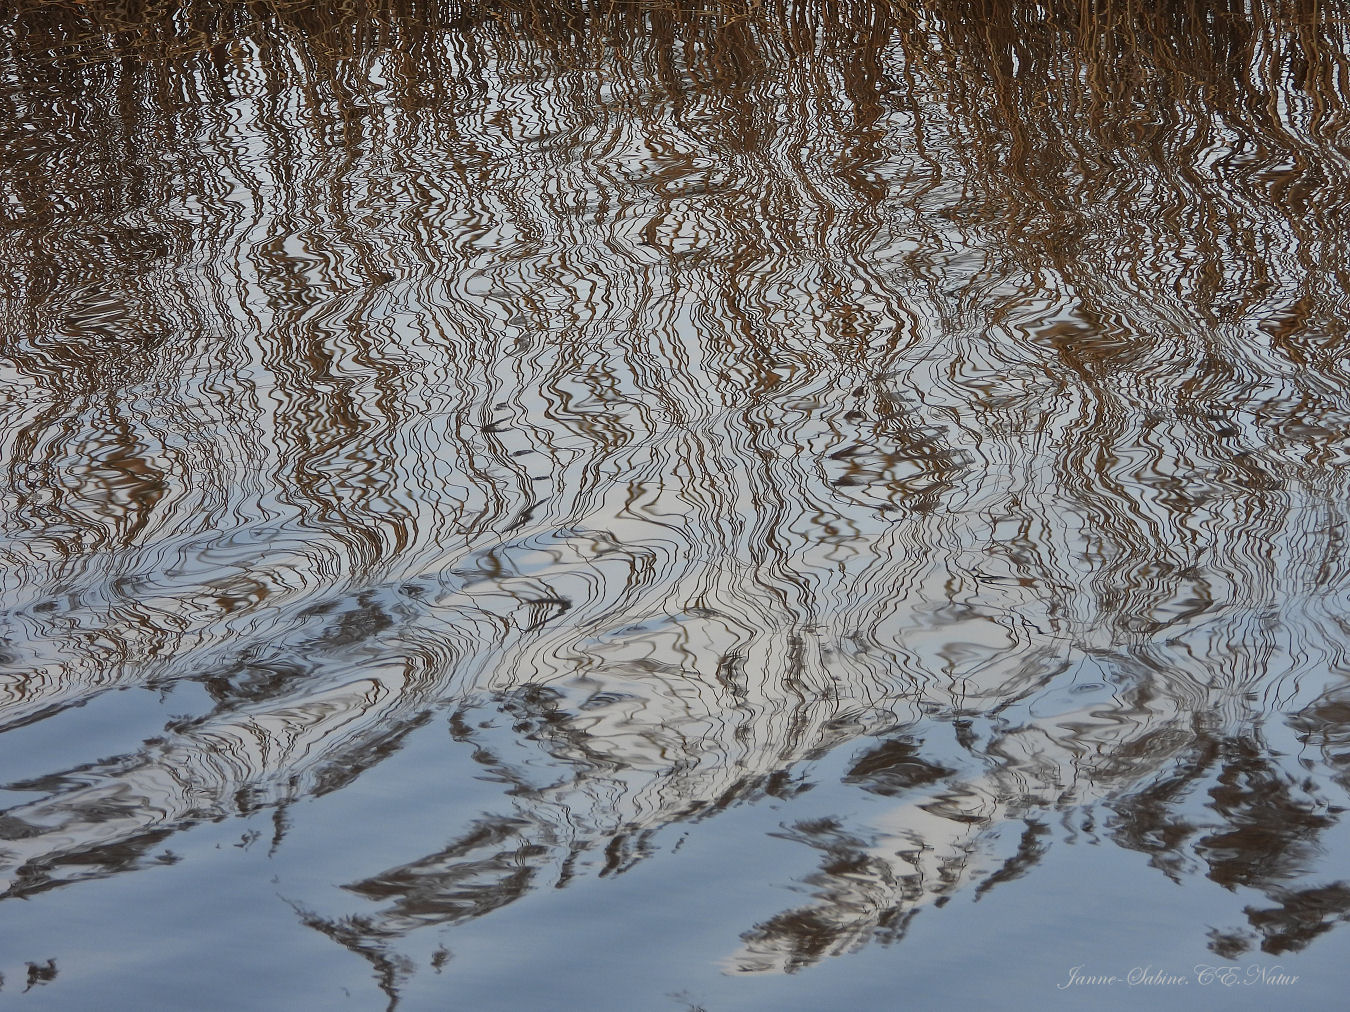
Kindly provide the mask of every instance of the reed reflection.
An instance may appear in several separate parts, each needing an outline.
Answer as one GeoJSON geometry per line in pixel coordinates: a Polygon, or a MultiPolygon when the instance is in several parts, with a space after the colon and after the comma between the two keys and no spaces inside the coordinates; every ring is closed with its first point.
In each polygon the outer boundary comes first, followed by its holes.
{"type": "Polygon", "coordinates": [[[616,11],[557,5],[285,7],[14,4],[4,25],[4,339],[5,647],[0,728],[53,719],[114,689],[200,681],[213,705],[108,758],[7,785],[36,795],[0,816],[8,896],[142,866],[168,833],[341,789],[430,719],[444,720],[504,784],[503,803],[435,853],[395,869],[354,871],[351,890],[376,913],[298,916],[372,961],[391,999],[410,966],[398,942],[417,927],[468,921],[579,874],[615,874],[656,852],[659,828],[800,790],[811,762],[842,748],[853,756],[844,783],[894,803],[869,824],[817,820],[783,827],[803,848],[809,903],[746,929],[726,964],[733,972],[791,971],[873,941],[898,941],[918,909],[1013,879],[1081,832],[1148,854],[1162,873],[1258,889],[1272,904],[1212,940],[1218,953],[1303,947],[1350,911],[1318,848],[1343,799],[1346,453],[1347,26],[1310,5],[1066,7],[941,1],[918,10],[879,3],[707,11],[676,3],[616,11]],[[1266,743],[1260,726],[1281,721],[1315,751],[1311,772],[1266,743]],[[512,740],[480,742],[479,711],[511,716],[512,740]]]}

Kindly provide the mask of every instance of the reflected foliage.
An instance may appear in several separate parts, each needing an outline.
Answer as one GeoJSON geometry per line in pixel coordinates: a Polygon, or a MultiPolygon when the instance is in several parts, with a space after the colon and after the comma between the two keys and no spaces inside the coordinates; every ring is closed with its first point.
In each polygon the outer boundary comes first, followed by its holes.
{"type": "Polygon", "coordinates": [[[1218,956],[1299,951],[1350,915],[1350,889],[1328,856],[1350,783],[1347,322],[1350,318],[1350,22],[1313,3],[818,2],[593,4],[568,0],[351,4],[19,0],[0,12],[0,347],[6,390],[0,409],[0,732],[19,734],[127,690],[201,684],[211,705],[102,755],[2,786],[32,796],[0,814],[0,880],[9,898],[143,868],[176,832],[273,808],[282,847],[287,805],[343,790],[431,724],[500,791],[499,806],[449,834],[442,849],[388,869],[352,869],[349,913],[295,909],[300,920],[368,961],[392,1005],[415,966],[399,945],[416,931],[463,924],[582,876],[616,876],[671,847],[670,833],[745,805],[792,804],[838,756],[855,815],[784,820],[781,838],[800,846],[802,902],[728,940],[728,972],[793,972],[872,943],[898,943],[918,912],[1030,875],[1055,847],[1097,838],[1141,854],[1178,885],[1202,878],[1250,899],[1246,921],[1208,935],[1218,956]]]}

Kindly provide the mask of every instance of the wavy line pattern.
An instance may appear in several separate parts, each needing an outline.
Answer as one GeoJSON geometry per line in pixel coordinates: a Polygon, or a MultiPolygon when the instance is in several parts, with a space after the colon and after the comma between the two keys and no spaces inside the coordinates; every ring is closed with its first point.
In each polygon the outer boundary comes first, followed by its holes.
{"type": "Polygon", "coordinates": [[[9,780],[32,798],[0,813],[0,876],[12,898],[132,868],[165,834],[342,789],[435,715],[510,789],[445,849],[349,886],[381,911],[363,924],[301,911],[302,920],[370,959],[396,1001],[399,940],[419,927],[476,919],[549,883],[620,871],[654,852],[656,830],[792,791],[796,770],[837,749],[853,753],[845,783],[896,802],[874,823],[802,822],[782,833],[822,856],[806,905],[745,929],[729,972],[792,971],[871,942],[899,940],[916,911],[960,889],[988,890],[1041,860],[1052,822],[1106,806],[1101,833],[1173,876],[1198,874],[1259,889],[1274,905],[1215,943],[1219,952],[1298,949],[1350,911],[1350,893],[1306,872],[1346,782],[1350,384],[1343,353],[1350,310],[1350,25],[1307,3],[1125,5],[814,3],[699,9],[675,0],[640,5],[359,3],[342,8],[191,0],[171,15],[135,0],[117,7],[23,1],[0,20],[0,324],[5,390],[0,408],[0,732],[26,729],[125,688],[202,684],[212,705],[109,757],[9,780]],[[1319,756],[1311,775],[1266,742],[1262,724],[1279,721],[1319,756]],[[1216,798],[1201,814],[1179,806],[1201,784],[1216,798]],[[483,732],[481,714],[509,715],[511,735],[483,732]]]}

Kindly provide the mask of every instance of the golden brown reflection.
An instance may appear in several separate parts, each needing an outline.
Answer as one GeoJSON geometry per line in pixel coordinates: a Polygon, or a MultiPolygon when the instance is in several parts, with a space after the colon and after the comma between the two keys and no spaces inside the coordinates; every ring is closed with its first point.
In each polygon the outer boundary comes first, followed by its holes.
{"type": "Polygon", "coordinates": [[[904,931],[917,911],[961,890],[985,891],[1040,862],[1057,826],[1148,854],[1160,873],[1258,889],[1270,902],[1212,937],[1216,953],[1295,951],[1350,914],[1350,891],[1318,857],[1346,793],[1346,488],[1350,21],[1315,5],[933,3],[703,6],[660,1],[637,6],[352,4],[342,14],[302,4],[9,4],[0,34],[3,224],[4,644],[0,728],[24,728],[118,688],[200,681],[215,705],[110,758],[7,786],[35,796],[0,815],[9,896],[141,866],[167,833],[341,789],[436,714],[505,784],[502,805],[433,855],[352,883],[379,917],[303,920],[372,961],[392,999],[407,968],[397,942],[416,927],[475,919],[545,884],[620,871],[652,853],[658,828],[806,788],[802,766],[841,748],[852,756],[844,784],[894,801],[882,819],[785,824],[783,833],[819,854],[808,903],[744,930],[731,972],[790,971],[904,931]],[[1264,726],[1279,724],[1306,746],[1298,760],[1269,745],[1264,726]],[[479,741],[490,713],[510,715],[511,742],[479,741]]]}

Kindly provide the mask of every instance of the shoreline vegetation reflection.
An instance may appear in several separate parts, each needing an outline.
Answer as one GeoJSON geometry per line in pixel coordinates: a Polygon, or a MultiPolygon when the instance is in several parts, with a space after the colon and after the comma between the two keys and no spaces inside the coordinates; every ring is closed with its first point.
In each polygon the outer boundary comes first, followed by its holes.
{"type": "Polygon", "coordinates": [[[392,1002],[411,969],[400,943],[419,929],[471,923],[538,890],[623,871],[661,854],[657,831],[812,789],[811,763],[847,754],[845,787],[886,803],[781,826],[803,852],[797,899],[778,915],[729,929],[726,972],[791,973],[869,945],[899,943],[917,915],[1024,875],[1055,846],[1089,841],[1145,856],[1160,877],[1208,880],[1254,897],[1241,924],[1196,928],[1218,959],[1299,953],[1350,916],[1350,885],[1327,852],[1350,790],[1347,299],[1350,264],[1350,20],[1317,3],[1085,2],[485,4],[18,2],[0,14],[0,338],[6,391],[0,417],[0,742],[125,689],[200,684],[210,706],[93,756],[1,783],[0,878],[4,903],[114,875],[147,874],[175,833],[273,809],[280,848],[291,805],[344,790],[433,721],[501,788],[500,803],[416,861],[353,872],[360,916],[295,915],[369,961],[392,1002]]]}

